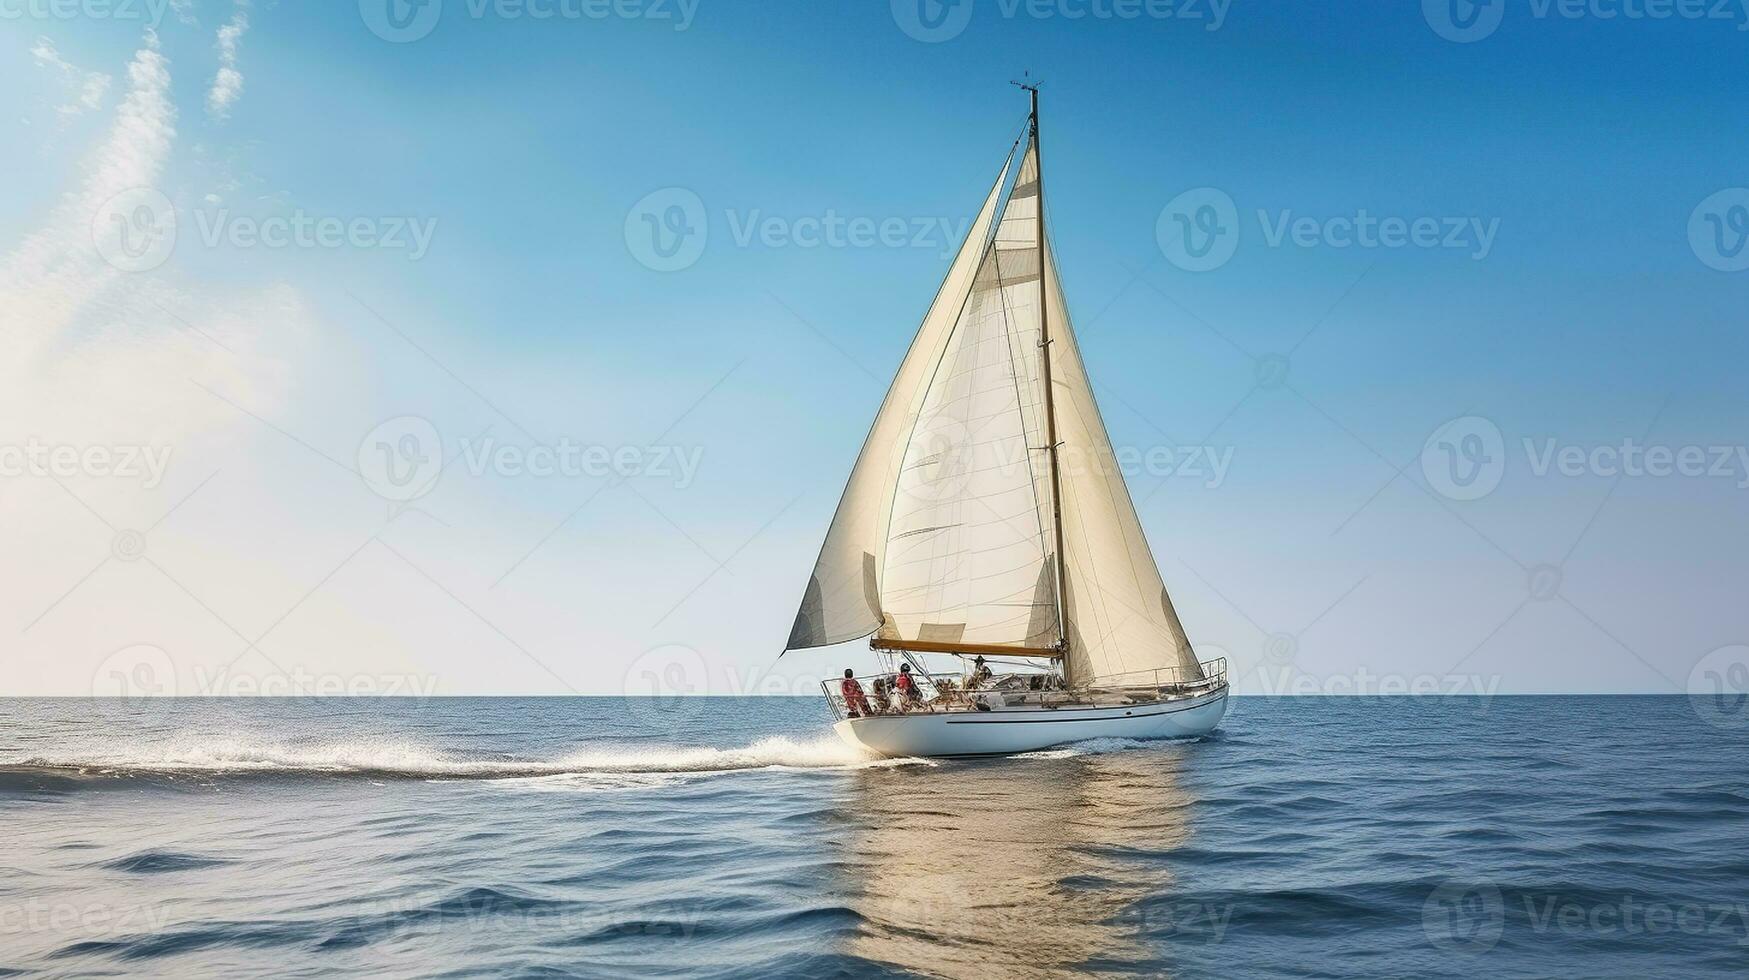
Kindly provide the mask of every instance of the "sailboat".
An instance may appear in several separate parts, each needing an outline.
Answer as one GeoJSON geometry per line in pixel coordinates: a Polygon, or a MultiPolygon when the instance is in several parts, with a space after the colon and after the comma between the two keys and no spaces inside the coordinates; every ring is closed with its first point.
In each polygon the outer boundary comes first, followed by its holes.
{"type": "Polygon", "coordinates": [[[878,755],[943,757],[1010,754],[1095,738],[1180,738],[1207,735],[1224,716],[1228,694],[1225,660],[1199,661],[1174,608],[1118,467],[1073,330],[1046,227],[1036,85],[1016,82],[1031,94],[1030,112],[947,273],[883,401],[849,478],[803,597],[785,652],[865,639],[890,670],[878,676],[822,684],[842,739],[878,755]],[[957,658],[958,670],[930,670],[930,656],[957,658]]]}

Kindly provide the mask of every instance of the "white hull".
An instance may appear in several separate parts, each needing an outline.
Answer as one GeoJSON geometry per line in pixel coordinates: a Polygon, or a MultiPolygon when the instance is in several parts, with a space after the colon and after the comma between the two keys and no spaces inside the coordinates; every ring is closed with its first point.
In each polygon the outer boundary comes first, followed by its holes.
{"type": "Polygon", "coordinates": [[[1201,696],[1149,703],[1091,707],[1065,706],[1056,708],[1022,707],[983,711],[926,712],[849,718],[836,722],[835,729],[843,740],[884,757],[941,757],[1012,754],[1098,738],[1153,739],[1187,738],[1207,735],[1219,725],[1226,709],[1228,690],[1224,688],[1201,696]]]}

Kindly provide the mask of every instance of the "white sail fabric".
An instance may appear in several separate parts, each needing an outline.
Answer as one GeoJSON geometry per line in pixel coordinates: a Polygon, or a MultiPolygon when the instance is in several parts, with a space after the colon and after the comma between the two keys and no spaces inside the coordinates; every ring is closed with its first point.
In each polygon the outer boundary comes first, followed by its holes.
{"type": "Polygon", "coordinates": [[[983,261],[1001,193],[1012,165],[1012,153],[973,223],[895,377],[854,466],[798,612],[786,649],[816,647],[856,639],[874,633],[882,624],[879,567],[901,464],[926,393],[926,386],[942,358],[983,261]]]}
{"type": "Polygon", "coordinates": [[[1078,347],[1047,237],[1040,241],[1040,183],[1036,146],[1028,145],[998,225],[995,218],[1013,155],[982,207],[885,399],[849,480],[796,620],[786,649],[820,646],[868,636],[940,646],[1005,646],[1031,653],[1053,651],[1066,640],[1065,677],[1075,686],[1200,680],[1202,671],[1166,590],[1116,461],[1078,347]],[[1062,528],[1055,528],[1041,351],[1049,351],[1062,528]],[[1063,563],[1064,595],[1057,596],[1057,562],[1063,563]]]}
{"type": "Polygon", "coordinates": [[[1160,670],[1160,681],[1190,681],[1203,679],[1197,658],[1167,593],[1113,453],[1074,334],[1047,235],[1045,253],[1045,288],[1057,434],[1061,444],[1058,457],[1066,570],[1065,618],[1070,627],[1066,674],[1072,685],[1083,686],[1106,680],[1151,683],[1149,672],[1160,670]]]}
{"type": "Polygon", "coordinates": [[[1043,420],[1039,328],[1036,158],[1030,151],[1020,167],[1002,219],[937,366],[927,383],[924,400],[901,464],[880,574],[881,638],[944,645],[997,645],[1035,653],[1054,649],[1060,640],[1043,420]]]}

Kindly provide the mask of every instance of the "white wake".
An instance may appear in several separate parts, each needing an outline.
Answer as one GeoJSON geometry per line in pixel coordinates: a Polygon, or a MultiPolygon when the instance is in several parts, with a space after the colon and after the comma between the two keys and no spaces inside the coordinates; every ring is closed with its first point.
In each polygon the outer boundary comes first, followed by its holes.
{"type": "Polygon", "coordinates": [[[480,779],[598,774],[700,774],[767,769],[802,770],[842,770],[906,764],[924,760],[882,760],[830,736],[810,741],[771,736],[740,748],[600,745],[580,748],[553,759],[471,756],[405,741],[347,740],[324,743],[270,742],[237,737],[180,740],[157,745],[107,745],[68,749],[1,764],[21,767],[123,773],[286,773],[359,774],[433,778],[480,779]]]}

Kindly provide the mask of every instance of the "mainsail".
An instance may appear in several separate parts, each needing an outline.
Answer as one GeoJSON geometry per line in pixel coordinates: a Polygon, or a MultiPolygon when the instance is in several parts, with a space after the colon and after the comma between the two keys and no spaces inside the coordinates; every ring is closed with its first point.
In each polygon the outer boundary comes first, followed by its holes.
{"type": "Polygon", "coordinates": [[[1063,658],[1064,675],[1077,687],[1123,674],[1177,667],[1177,680],[1201,679],[1195,656],[1172,607],[1115,459],[1080,356],[1045,228],[1035,108],[1018,169],[1010,153],[895,378],[859,456],[809,583],[786,649],[822,646],[873,635],[878,646],[949,652],[996,651],[1063,658]]]}

